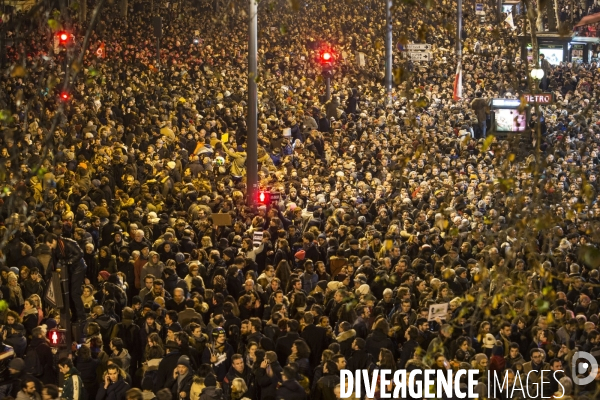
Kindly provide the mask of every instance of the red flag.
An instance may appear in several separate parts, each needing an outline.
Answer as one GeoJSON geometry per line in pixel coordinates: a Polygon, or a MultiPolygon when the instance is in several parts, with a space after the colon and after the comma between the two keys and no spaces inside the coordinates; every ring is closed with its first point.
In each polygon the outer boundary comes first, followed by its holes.
{"type": "Polygon", "coordinates": [[[455,101],[459,101],[462,97],[462,64],[461,66],[462,61],[459,59],[457,66],[457,69],[455,78],[453,94],[453,98],[455,101]]]}
{"type": "Polygon", "coordinates": [[[101,58],[105,58],[106,54],[105,53],[105,44],[106,43],[102,42],[99,47],[96,51],[96,53],[97,57],[101,58]]]}

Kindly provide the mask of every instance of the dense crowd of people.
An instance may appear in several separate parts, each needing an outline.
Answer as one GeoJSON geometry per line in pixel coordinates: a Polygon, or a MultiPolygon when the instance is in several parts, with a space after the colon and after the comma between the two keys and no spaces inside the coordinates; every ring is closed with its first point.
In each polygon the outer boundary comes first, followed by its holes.
{"type": "MultiPolygon", "coordinates": [[[[0,76],[1,284],[0,399],[49,399],[331,400],[340,398],[341,369],[479,369],[478,392],[488,393],[487,371],[505,374],[512,383],[516,373],[529,373],[552,394],[564,389],[565,398],[599,399],[600,374],[587,386],[574,385],[571,361],[576,350],[590,353],[600,361],[599,199],[597,178],[600,167],[599,66],[595,63],[540,64],[547,76],[542,88],[555,93],[555,104],[530,109],[529,133],[517,140],[493,138],[489,105],[490,98],[515,98],[531,88],[528,60],[521,60],[517,32],[529,32],[524,15],[514,15],[517,30],[490,20],[481,24],[472,4],[464,4],[462,99],[455,101],[455,2],[396,2],[394,9],[394,43],[431,43],[433,60],[413,64],[394,51],[394,89],[389,97],[383,83],[385,14],[383,1],[294,1],[259,4],[259,93],[258,168],[261,188],[282,195],[275,203],[251,205],[246,197],[247,17],[242,5],[195,2],[128,2],[126,17],[107,4],[98,14],[90,2],[86,24],[78,20],[76,6],[49,13],[3,16],[2,32],[9,38],[6,57],[10,67],[0,76]],[[56,269],[69,271],[71,316],[76,329],[72,355],[60,358],[48,343],[47,331],[65,325],[64,315],[45,298],[48,280],[56,269]],[[327,100],[316,54],[326,45],[336,53],[331,99],[327,100]],[[158,64],[151,17],[163,16],[158,64]],[[74,33],[64,48],[53,41],[58,29],[74,33]],[[430,318],[430,305],[448,304],[446,314],[430,318]],[[540,369],[565,371],[541,383],[540,369]],[[366,64],[356,63],[355,54],[364,53],[366,64]]],[[[595,10],[596,4],[580,2],[576,8],[595,10]]],[[[485,3],[489,20],[497,2],[485,3]]],[[[498,399],[519,398],[519,393],[499,395],[498,399]]]]}

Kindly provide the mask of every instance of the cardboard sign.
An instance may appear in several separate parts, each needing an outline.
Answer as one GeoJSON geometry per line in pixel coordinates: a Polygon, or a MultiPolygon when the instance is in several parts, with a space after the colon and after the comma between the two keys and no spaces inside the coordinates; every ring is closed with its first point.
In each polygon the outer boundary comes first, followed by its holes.
{"type": "Polygon", "coordinates": [[[227,213],[213,213],[212,216],[213,224],[216,226],[230,226],[232,225],[232,221],[231,214],[227,213]]]}
{"type": "Polygon", "coordinates": [[[443,304],[435,304],[430,306],[429,309],[428,321],[432,321],[439,317],[439,318],[444,319],[446,319],[449,303],[445,303],[443,304]]]}

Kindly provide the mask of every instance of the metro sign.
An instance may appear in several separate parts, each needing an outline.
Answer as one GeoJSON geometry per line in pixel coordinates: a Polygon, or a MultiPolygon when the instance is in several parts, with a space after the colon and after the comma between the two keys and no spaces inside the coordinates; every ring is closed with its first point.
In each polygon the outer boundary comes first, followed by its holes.
{"type": "Polygon", "coordinates": [[[524,93],[523,95],[527,103],[532,104],[548,105],[554,103],[554,94],[552,93],[542,93],[538,94],[524,93]]]}

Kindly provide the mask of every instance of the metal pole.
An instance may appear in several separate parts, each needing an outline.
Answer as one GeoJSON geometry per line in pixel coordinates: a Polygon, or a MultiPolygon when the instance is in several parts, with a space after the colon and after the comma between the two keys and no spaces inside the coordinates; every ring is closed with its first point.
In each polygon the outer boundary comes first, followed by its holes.
{"type": "MultiPolygon", "coordinates": [[[[502,0],[497,0],[497,21],[498,23],[502,23],[502,0]]],[[[515,17],[515,15],[512,16],[515,17]]]]}
{"type": "Polygon", "coordinates": [[[326,102],[330,100],[331,94],[331,78],[329,74],[327,74],[325,78],[326,84],[326,95],[325,93],[326,98],[325,100],[326,102]]]}
{"type": "Polygon", "coordinates": [[[246,149],[247,155],[247,202],[250,206],[255,203],[258,183],[258,168],[257,145],[257,116],[258,112],[257,107],[257,57],[257,0],[249,0],[249,15],[250,19],[249,24],[248,63],[248,120],[247,145],[246,149]]]}
{"type": "Polygon", "coordinates": [[[160,66],[160,36],[158,36],[157,39],[157,66],[160,66]]]}
{"type": "Polygon", "coordinates": [[[388,98],[388,102],[391,102],[391,94],[393,82],[392,77],[392,62],[393,58],[392,49],[392,14],[391,10],[392,6],[392,0],[386,0],[386,21],[387,25],[386,30],[385,57],[385,87],[387,92],[388,98]]]}
{"type": "Polygon", "coordinates": [[[71,350],[71,345],[73,341],[71,318],[71,310],[70,287],[69,278],[67,270],[68,266],[62,266],[62,267],[59,273],[61,278],[63,297],[63,301],[64,305],[63,309],[63,313],[61,313],[61,325],[65,327],[66,333],[66,339],[67,349],[71,350]]]}
{"type": "Polygon", "coordinates": [[[458,0],[457,3],[458,3],[457,8],[457,19],[456,48],[457,56],[460,60],[462,53],[462,45],[461,41],[462,37],[462,0],[458,0]]]}

